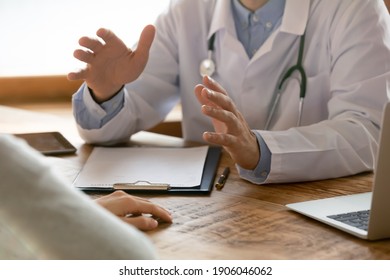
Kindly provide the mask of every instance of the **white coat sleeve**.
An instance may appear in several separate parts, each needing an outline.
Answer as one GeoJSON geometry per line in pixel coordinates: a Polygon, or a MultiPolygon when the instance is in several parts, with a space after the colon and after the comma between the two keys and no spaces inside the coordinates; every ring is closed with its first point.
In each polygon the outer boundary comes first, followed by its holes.
{"type": "MultiPolygon", "coordinates": [[[[173,18],[169,13],[162,13],[155,22],[156,30],[156,34],[149,55],[149,59],[144,71],[138,79],[126,85],[124,89],[124,104],[122,109],[107,123],[103,127],[96,129],[85,129],[78,125],[78,129],[81,136],[86,142],[91,143],[105,144],[109,145],[128,140],[131,135],[139,131],[149,129],[163,120],[180,100],[178,78],[179,73],[178,56],[177,38],[174,24],[172,24],[173,18]]],[[[90,114],[104,117],[105,113],[93,100],[87,87],[84,87],[83,100],[90,114]]]]}
{"type": "Polygon", "coordinates": [[[152,259],[156,258],[155,250],[147,237],[135,228],[125,223],[63,180],[43,157],[21,140],[8,136],[0,136],[0,224],[7,227],[31,254],[38,259],[152,259]]]}

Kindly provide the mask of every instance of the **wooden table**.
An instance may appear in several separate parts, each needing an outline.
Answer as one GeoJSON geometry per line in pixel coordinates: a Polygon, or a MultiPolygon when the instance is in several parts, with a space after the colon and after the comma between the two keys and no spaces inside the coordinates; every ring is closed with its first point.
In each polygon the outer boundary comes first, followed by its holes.
{"type": "MultiPolygon", "coordinates": [[[[210,195],[142,195],[167,208],[173,213],[174,224],[161,224],[158,229],[147,233],[157,248],[160,258],[165,259],[336,259],[390,259],[390,240],[374,241],[365,241],[288,210],[284,204],[345,194],[350,194],[370,191],[372,182],[372,173],[367,173],[344,178],[304,183],[263,185],[254,185],[239,178],[233,162],[227,154],[223,152],[217,174],[221,174],[225,166],[231,167],[231,172],[224,188],[220,191],[214,189],[210,195]]],[[[0,106],[1,119],[0,124],[0,132],[9,133],[60,130],[78,149],[77,155],[58,158],[59,162],[65,163],[68,172],[65,176],[75,176],[94,147],[84,144],[78,135],[73,120],[0,106]],[[72,167],[69,171],[69,163],[72,167]]],[[[146,132],[140,132],[130,139],[138,144],[172,146],[187,146],[183,139],[146,132]]],[[[0,243],[12,239],[12,236],[0,237],[0,243]]]]}

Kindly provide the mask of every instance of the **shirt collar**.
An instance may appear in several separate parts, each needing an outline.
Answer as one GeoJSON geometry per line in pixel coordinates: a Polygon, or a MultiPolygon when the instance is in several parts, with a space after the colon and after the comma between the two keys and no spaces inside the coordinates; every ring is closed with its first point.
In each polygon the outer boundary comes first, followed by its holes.
{"type": "Polygon", "coordinates": [[[249,19],[251,15],[256,17],[261,23],[264,26],[269,23],[272,23],[272,26],[276,25],[277,22],[282,15],[284,10],[286,0],[274,0],[268,1],[265,5],[253,12],[249,10],[242,5],[239,0],[232,0],[232,7],[234,11],[236,18],[240,24],[240,26],[245,27],[249,26],[249,19]]]}
{"type": "MultiPolygon", "coordinates": [[[[305,31],[306,26],[309,14],[310,2],[312,0],[286,0],[285,7],[283,15],[280,29],[282,32],[289,33],[297,35],[302,35],[305,31]]],[[[224,29],[235,37],[235,28],[231,4],[232,1],[224,0],[215,1],[215,5],[210,27],[208,35],[208,40],[216,31],[224,29]]]]}

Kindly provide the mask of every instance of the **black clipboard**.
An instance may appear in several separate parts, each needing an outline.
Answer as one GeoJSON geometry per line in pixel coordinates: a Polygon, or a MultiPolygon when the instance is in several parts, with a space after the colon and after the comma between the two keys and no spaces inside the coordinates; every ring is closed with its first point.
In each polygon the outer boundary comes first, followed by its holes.
{"type": "Polygon", "coordinates": [[[140,188],[136,187],[132,188],[125,187],[121,188],[119,185],[117,188],[110,187],[110,188],[79,187],[77,188],[87,193],[109,193],[113,192],[117,190],[121,190],[131,194],[138,194],[136,193],[148,194],[209,194],[213,187],[217,169],[219,164],[221,153],[221,147],[209,146],[202,175],[201,185],[195,187],[185,188],[170,186],[152,186],[149,188],[143,184],[140,188]]]}

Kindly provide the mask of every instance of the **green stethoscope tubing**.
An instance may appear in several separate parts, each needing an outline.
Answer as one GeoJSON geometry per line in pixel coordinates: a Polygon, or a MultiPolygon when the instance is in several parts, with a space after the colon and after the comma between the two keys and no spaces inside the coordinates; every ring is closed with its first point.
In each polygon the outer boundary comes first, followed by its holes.
{"type": "Polygon", "coordinates": [[[305,40],[305,32],[302,36],[301,34],[300,43],[298,57],[297,62],[294,66],[290,67],[283,76],[280,83],[278,87],[277,94],[266,122],[265,129],[268,130],[272,119],[274,115],[276,108],[278,105],[281,95],[283,86],[286,80],[291,77],[294,71],[298,71],[301,75],[299,100],[298,117],[297,126],[301,125],[302,114],[304,99],[306,95],[307,79],[306,73],[304,69],[302,61],[303,61],[303,57],[305,40]]]}
{"type": "MultiPolygon", "coordinates": [[[[297,126],[300,126],[301,122],[303,106],[305,95],[306,95],[307,79],[306,73],[303,66],[303,59],[305,39],[305,33],[300,36],[300,42],[297,62],[294,66],[290,67],[282,77],[281,81],[278,86],[276,95],[265,125],[265,129],[268,130],[273,117],[280,100],[281,95],[283,86],[286,80],[292,76],[293,72],[298,71],[301,77],[300,86],[299,104],[298,113],[298,117],[297,126]]],[[[200,65],[200,72],[201,76],[207,75],[212,76],[216,69],[214,61],[212,59],[212,53],[214,50],[215,32],[211,37],[208,42],[208,58],[202,61],[200,65]]]]}

